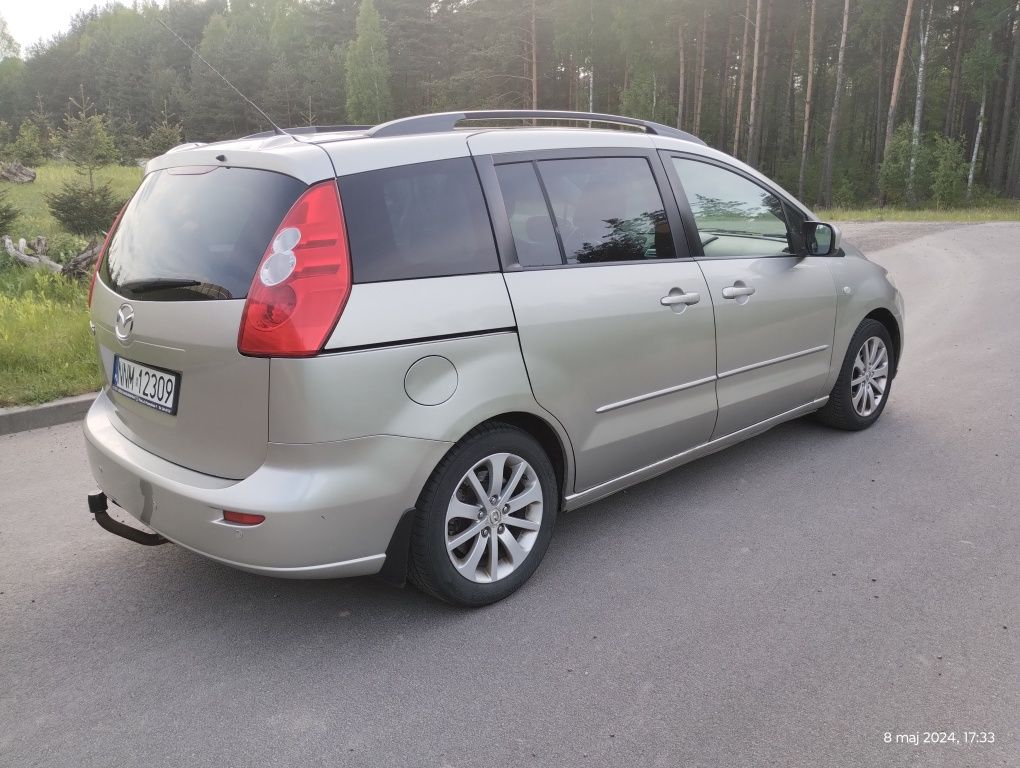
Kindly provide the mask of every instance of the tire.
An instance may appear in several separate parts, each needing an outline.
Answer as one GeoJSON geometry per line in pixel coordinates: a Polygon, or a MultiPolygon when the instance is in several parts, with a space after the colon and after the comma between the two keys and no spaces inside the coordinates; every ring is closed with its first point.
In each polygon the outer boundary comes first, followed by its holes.
{"type": "Polygon", "coordinates": [[[816,413],[816,419],[831,427],[851,431],[862,430],[872,425],[882,414],[890,396],[895,360],[895,352],[889,333],[883,324],[873,319],[865,319],[857,328],[848,347],[839,375],[825,406],[816,413]]]}
{"type": "Polygon", "coordinates": [[[411,536],[410,580],[421,590],[443,601],[470,607],[483,606],[506,598],[527,581],[537,568],[548,547],[555,524],[560,494],[553,465],[540,444],[529,433],[504,423],[492,422],[474,429],[450,450],[434,471],[420,495],[411,536]],[[491,502],[493,493],[504,498],[491,502]]]}

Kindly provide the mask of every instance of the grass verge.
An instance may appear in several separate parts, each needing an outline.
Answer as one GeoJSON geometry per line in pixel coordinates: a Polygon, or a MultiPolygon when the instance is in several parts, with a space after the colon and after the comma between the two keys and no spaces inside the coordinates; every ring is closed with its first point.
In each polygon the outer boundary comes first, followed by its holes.
{"type": "Polygon", "coordinates": [[[0,406],[34,404],[100,389],[101,377],[88,327],[87,304],[87,284],[41,270],[9,266],[0,271],[0,406]]]}
{"type": "Polygon", "coordinates": [[[929,208],[901,208],[897,207],[873,208],[845,208],[839,207],[817,210],[816,214],[824,221],[875,221],[936,222],[977,222],[1020,221],[1020,200],[1002,200],[985,205],[945,209],[929,208]]]}

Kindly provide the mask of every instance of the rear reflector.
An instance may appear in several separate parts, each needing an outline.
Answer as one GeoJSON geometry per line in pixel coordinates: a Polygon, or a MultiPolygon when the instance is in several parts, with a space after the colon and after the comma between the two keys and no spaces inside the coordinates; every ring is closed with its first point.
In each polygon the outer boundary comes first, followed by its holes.
{"type": "Polygon", "coordinates": [[[223,515],[223,519],[227,522],[242,525],[257,525],[265,521],[265,516],[261,515],[224,510],[223,515]]]}
{"type": "Polygon", "coordinates": [[[335,327],[351,291],[351,271],[345,226],[336,181],[327,181],[311,187],[297,200],[277,229],[256,271],[247,297],[238,338],[238,350],[244,355],[301,357],[315,355],[321,350],[335,327]]]}

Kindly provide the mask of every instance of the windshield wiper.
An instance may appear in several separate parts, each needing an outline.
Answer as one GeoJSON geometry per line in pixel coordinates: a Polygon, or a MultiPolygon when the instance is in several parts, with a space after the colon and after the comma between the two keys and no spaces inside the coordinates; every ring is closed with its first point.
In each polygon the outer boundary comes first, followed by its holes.
{"type": "Polygon", "coordinates": [[[159,291],[166,291],[170,297],[177,293],[176,298],[181,299],[187,298],[195,300],[218,300],[235,298],[226,287],[211,283],[192,279],[152,278],[125,282],[116,287],[138,297],[142,295],[159,291]]]}
{"type": "Polygon", "coordinates": [[[126,282],[119,285],[120,288],[128,290],[134,293],[142,294],[153,291],[166,289],[189,288],[202,285],[200,281],[189,279],[180,279],[156,278],[154,279],[145,279],[126,282]]]}

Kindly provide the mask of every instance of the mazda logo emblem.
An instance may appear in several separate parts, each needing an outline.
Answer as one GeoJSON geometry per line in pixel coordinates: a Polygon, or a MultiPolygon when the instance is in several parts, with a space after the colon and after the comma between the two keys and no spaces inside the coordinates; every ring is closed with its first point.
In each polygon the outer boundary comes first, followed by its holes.
{"type": "Polygon", "coordinates": [[[128,343],[132,337],[134,325],[134,311],[132,306],[127,303],[123,303],[119,308],[116,315],[115,328],[115,333],[119,341],[124,344],[128,343]]]}

